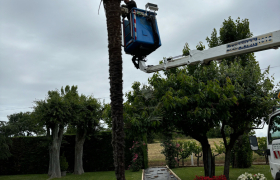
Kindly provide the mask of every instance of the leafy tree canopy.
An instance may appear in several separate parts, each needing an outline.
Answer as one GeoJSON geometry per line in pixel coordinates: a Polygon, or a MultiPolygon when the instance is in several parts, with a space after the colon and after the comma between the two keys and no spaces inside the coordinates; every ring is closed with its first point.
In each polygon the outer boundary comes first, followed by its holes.
{"type": "MultiPolygon", "coordinates": [[[[268,78],[268,71],[262,73],[253,53],[225,58],[220,65],[213,61],[207,66],[203,65],[189,66],[171,69],[164,72],[164,76],[156,72],[149,81],[153,88],[156,96],[162,101],[164,109],[164,114],[163,127],[169,128],[173,129],[175,127],[182,130],[189,135],[201,142],[205,138],[206,134],[211,128],[216,127],[222,124],[222,134],[224,138],[226,149],[229,150],[233,145],[237,138],[254,125],[258,126],[262,123],[263,117],[267,117],[276,102],[273,98],[273,87],[274,89],[273,79],[268,78]],[[225,130],[226,125],[233,129],[230,138],[230,142],[226,141],[225,130]]],[[[234,22],[230,17],[223,22],[219,37],[215,28],[210,37],[206,39],[210,48],[223,44],[251,37],[254,35],[250,32],[248,19],[242,20],[239,18],[234,22]]],[[[183,55],[189,55],[189,48],[187,42],[183,50],[183,55]]],[[[201,42],[197,46],[197,50],[202,50],[205,48],[201,42]]]]}
{"type": "Polygon", "coordinates": [[[64,127],[70,122],[74,119],[77,118],[77,112],[75,112],[75,108],[77,107],[78,99],[78,97],[77,86],[72,86],[70,89],[70,86],[66,86],[65,89],[61,88],[61,91],[56,90],[52,91],[48,91],[48,94],[46,99],[45,100],[41,100],[35,101],[35,105],[34,110],[36,118],[42,123],[48,127],[46,128],[53,128],[57,124],[64,127]]]}
{"type": "Polygon", "coordinates": [[[9,121],[8,121],[7,125],[11,127],[12,127],[13,131],[10,135],[17,136],[33,136],[34,134],[39,135],[44,133],[45,131],[42,125],[36,121],[35,116],[34,118],[34,113],[28,112],[21,112],[19,113],[15,113],[13,114],[8,116],[9,121]]]}
{"type": "MultiPolygon", "coordinates": [[[[214,28],[210,38],[209,37],[205,38],[208,43],[209,48],[212,48],[220,45],[225,44],[243,39],[249,38],[253,36],[253,34],[250,30],[249,25],[249,20],[247,19],[241,20],[238,17],[236,21],[235,21],[230,17],[229,16],[228,20],[224,20],[222,27],[220,29],[220,36],[217,36],[217,30],[214,28]]],[[[251,60],[255,61],[254,53],[250,53],[241,55],[237,56],[233,56],[228,58],[223,59],[224,62],[229,65],[233,62],[236,61],[240,61],[240,62],[242,66],[246,66],[249,60],[251,60]]]]}
{"type": "Polygon", "coordinates": [[[219,125],[219,119],[223,117],[225,118],[229,116],[228,111],[225,111],[224,107],[233,105],[237,100],[234,94],[234,87],[230,79],[226,77],[220,78],[226,83],[221,86],[217,78],[222,75],[218,72],[219,68],[216,63],[211,63],[211,66],[197,66],[197,70],[190,72],[187,67],[176,69],[176,72],[169,72],[166,78],[156,72],[149,81],[154,88],[156,96],[162,101],[164,109],[164,120],[163,122],[165,127],[171,127],[175,125],[178,130],[180,129],[185,131],[186,135],[190,135],[193,137],[206,136],[206,134],[209,129],[219,125]]]}
{"type": "Polygon", "coordinates": [[[125,133],[129,136],[135,137],[136,136],[140,137],[147,133],[149,131],[156,131],[156,127],[158,127],[162,119],[162,112],[161,105],[158,101],[158,99],[154,96],[153,91],[153,89],[149,86],[145,85],[141,86],[139,82],[135,82],[132,86],[133,90],[127,93],[126,94],[127,100],[124,104],[124,120],[126,124],[126,127],[130,129],[125,133]]]}
{"type": "Polygon", "coordinates": [[[11,126],[7,126],[6,122],[0,121],[0,160],[2,159],[6,159],[11,156],[11,154],[9,150],[9,145],[13,144],[12,143],[11,139],[9,137],[11,132],[13,132],[13,129],[12,131],[11,126]]]}
{"type": "MultiPolygon", "coordinates": [[[[162,116],[162,111],[161,106],[158,101],[153,94],[153,89],[146,85],[141,86],[140,82],[135,82],[132,86],[132,90],[126,93],[127,100],[124,104],[124,122],[126,129],[126,136],[131,137],[140,137],[144,134],[148,132],[157,131],[157,128],[161,122],[162,116]]],[[[112,127],[111,108],[110,104],[104,104],[104,110],[102,114],[102,118],[107,124],[109,129],[113,128],[112,127]]]]}
{"type": "Polygon", "coordinates": [[[85,133],[89,135],[92,134],[96,135],[95,131],[96,132],[100,130],[100,121],[102,113],[102,106],[100,102],[96,99],[94,97],[90,96],[81,95],[78,99],[78,104],[76,108],[77,110],[78,118],[73,119],[71,123],[70,127],[73,126],[77,129],[77,133],[81,133],[81,134],[85,133]]]}

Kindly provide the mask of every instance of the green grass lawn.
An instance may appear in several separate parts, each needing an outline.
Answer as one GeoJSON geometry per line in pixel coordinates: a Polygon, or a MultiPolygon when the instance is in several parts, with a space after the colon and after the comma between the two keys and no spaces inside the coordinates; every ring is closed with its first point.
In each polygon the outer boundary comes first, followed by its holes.
{"type": "MultiPolygon", "coordinates": [[[[245,173],[246,172],[250,173],[255,174],[259,173],[264,174],[267,179],[267,180],[271,180],[273,179],[269,170],[269,165],[254,165],[250,168],[246,168],[242,169],[238,168],[230,168],[230,180],[237,180],[238,176],[245,173]]],[[[182,180],[193,180],[197,174],[199,176],[204,176],[204,171],[203,167],[186,167],[182,168],[175,168],[171,170],[178,175],[181,179],[182,180]]],[[[224,174],[223,173],[224,166],[216,166],[215,172],[216,176],[224,174]]]]}
{"type": "MultiPolygon", "coordinates": [[[[94,172],[86,173],[82,175],[80,175],[66,174],[68,175],[63,177],[60,179],[67,180],[116,180],[115,176],[114,171],[108,171],[106,172],[94,172]]],[[[230,179],[232,180],[236,180],[238,176],[245,173],[246,172],[254,174],[259,173],[264,174],[267,179],[268,180],[272,180],[272,178],[271,174],[269,170],[269,165],[255,165],[250,168],[243,169],[235,168],[231,168],[230,171],[230,179]]],[[[182,168],[176,168],[172,169],[181,179],[182,180],[193,180],[197,174],[199,176],[204,176],[204,172],[203,167],[186,167],[182,168]]],[[[45,174],[33,174],[31,175],[18,175],[4,176],[0,176],[0,180],[45,180],[49,177],[45,174]]],[[[142,176],[142,170],[138,172],[132,172],[127,170],[125,173],[126,177],[126,180],[141,180],[142,176]]],[[[223,174],[223,166],[216,166],[216,175],[220,175],[223,174]]]]}

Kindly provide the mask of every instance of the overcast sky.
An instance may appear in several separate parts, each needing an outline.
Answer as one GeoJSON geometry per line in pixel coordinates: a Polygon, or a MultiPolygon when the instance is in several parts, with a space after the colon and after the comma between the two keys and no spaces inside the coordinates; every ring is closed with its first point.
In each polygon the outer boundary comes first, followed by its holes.
{"type": "MultiPolygon", "coordinates": [[[[33,101],[37,99],[44,99],[48,91],[58,89],[67,85],[77,85],[79,94],[92,95],[96,98],[104,99],[106,103],[110,102],[109,83],[109,76],[106,20],[104,10],[102,5],[98,16],[99,0],[0,0],[0,121],[7,121],[7,115],[20,112],[32,111],[33,101]]],[[[213,28],[219,30],[224,20],[230,16],[235,20],[239,17],[243,19],[249,19],[251,31],[255,36],[275,31],[280,29],[280,0],[274,0],[182,0],[172,1],[154,0],[150,3],[158,4],[159,9],[157,19],[161,38],[162,46],[152,54],[148,56],[147,64],[156,65],[164,57],[181,55],[184,44],[188,42],[192,50],[201,40],[207,48],[206,37],[211,35],[213,28]]],[[[147,84],[148,78],[152,76],[134,68],[130,55],[126,55],[123,50],[123,93],[129,91],[133,82],[137,81],[147,84]]],[[[257,61],[259,61],[262,70],[269,66],[273,67],[270,72],[275,78],[276,83],[280,81],[280,49],[276,50],[269,50],[255,53],[257,61]]],[[[147,1],[137,1],[138,8],[144,8],[147,1]]],[[[257,131],[257,136],[266,136],[266,130],[257,131]]]]}

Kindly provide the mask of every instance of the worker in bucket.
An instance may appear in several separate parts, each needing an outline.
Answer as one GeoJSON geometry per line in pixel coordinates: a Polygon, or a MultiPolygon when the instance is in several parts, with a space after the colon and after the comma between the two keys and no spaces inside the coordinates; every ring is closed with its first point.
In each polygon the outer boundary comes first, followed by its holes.
{"type": "MultiPolygon", "coordinates": [[[[124,7],[128,8],[128,12],[130,12],[132,8],[135,8],[133,7],[137,8],[136,2],[133,0],[124,0],[124,1],[126,5],[122,5],[122,7],[124,7]]],[[[130,19],[130,17],[128,13],[126,16],[124,14],[123,17],[127,17],[129,21],[130,19]]]]}

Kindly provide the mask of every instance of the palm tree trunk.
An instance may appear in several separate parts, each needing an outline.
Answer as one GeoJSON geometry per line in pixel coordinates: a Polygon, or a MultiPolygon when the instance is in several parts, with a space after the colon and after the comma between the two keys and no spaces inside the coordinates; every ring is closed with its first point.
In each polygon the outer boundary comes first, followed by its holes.
{"type": "Polygon", "coordinates": [[[125,176],[124,145],[125,147],[124,141],[123,118],[123,95],[122,91],[123,87],[122,74],[122,67],[121,44],[121,24],[120,17],[121,13],[120,8],[120,4],[121,0],[104,0],[104,5],[107,21],[108,40],[109,56],[109,62],[110,84],[110,95],[111,99],[112,119],[112,142],[114,159],[115,173],[117,180],[125,180],[125,176]]]}

